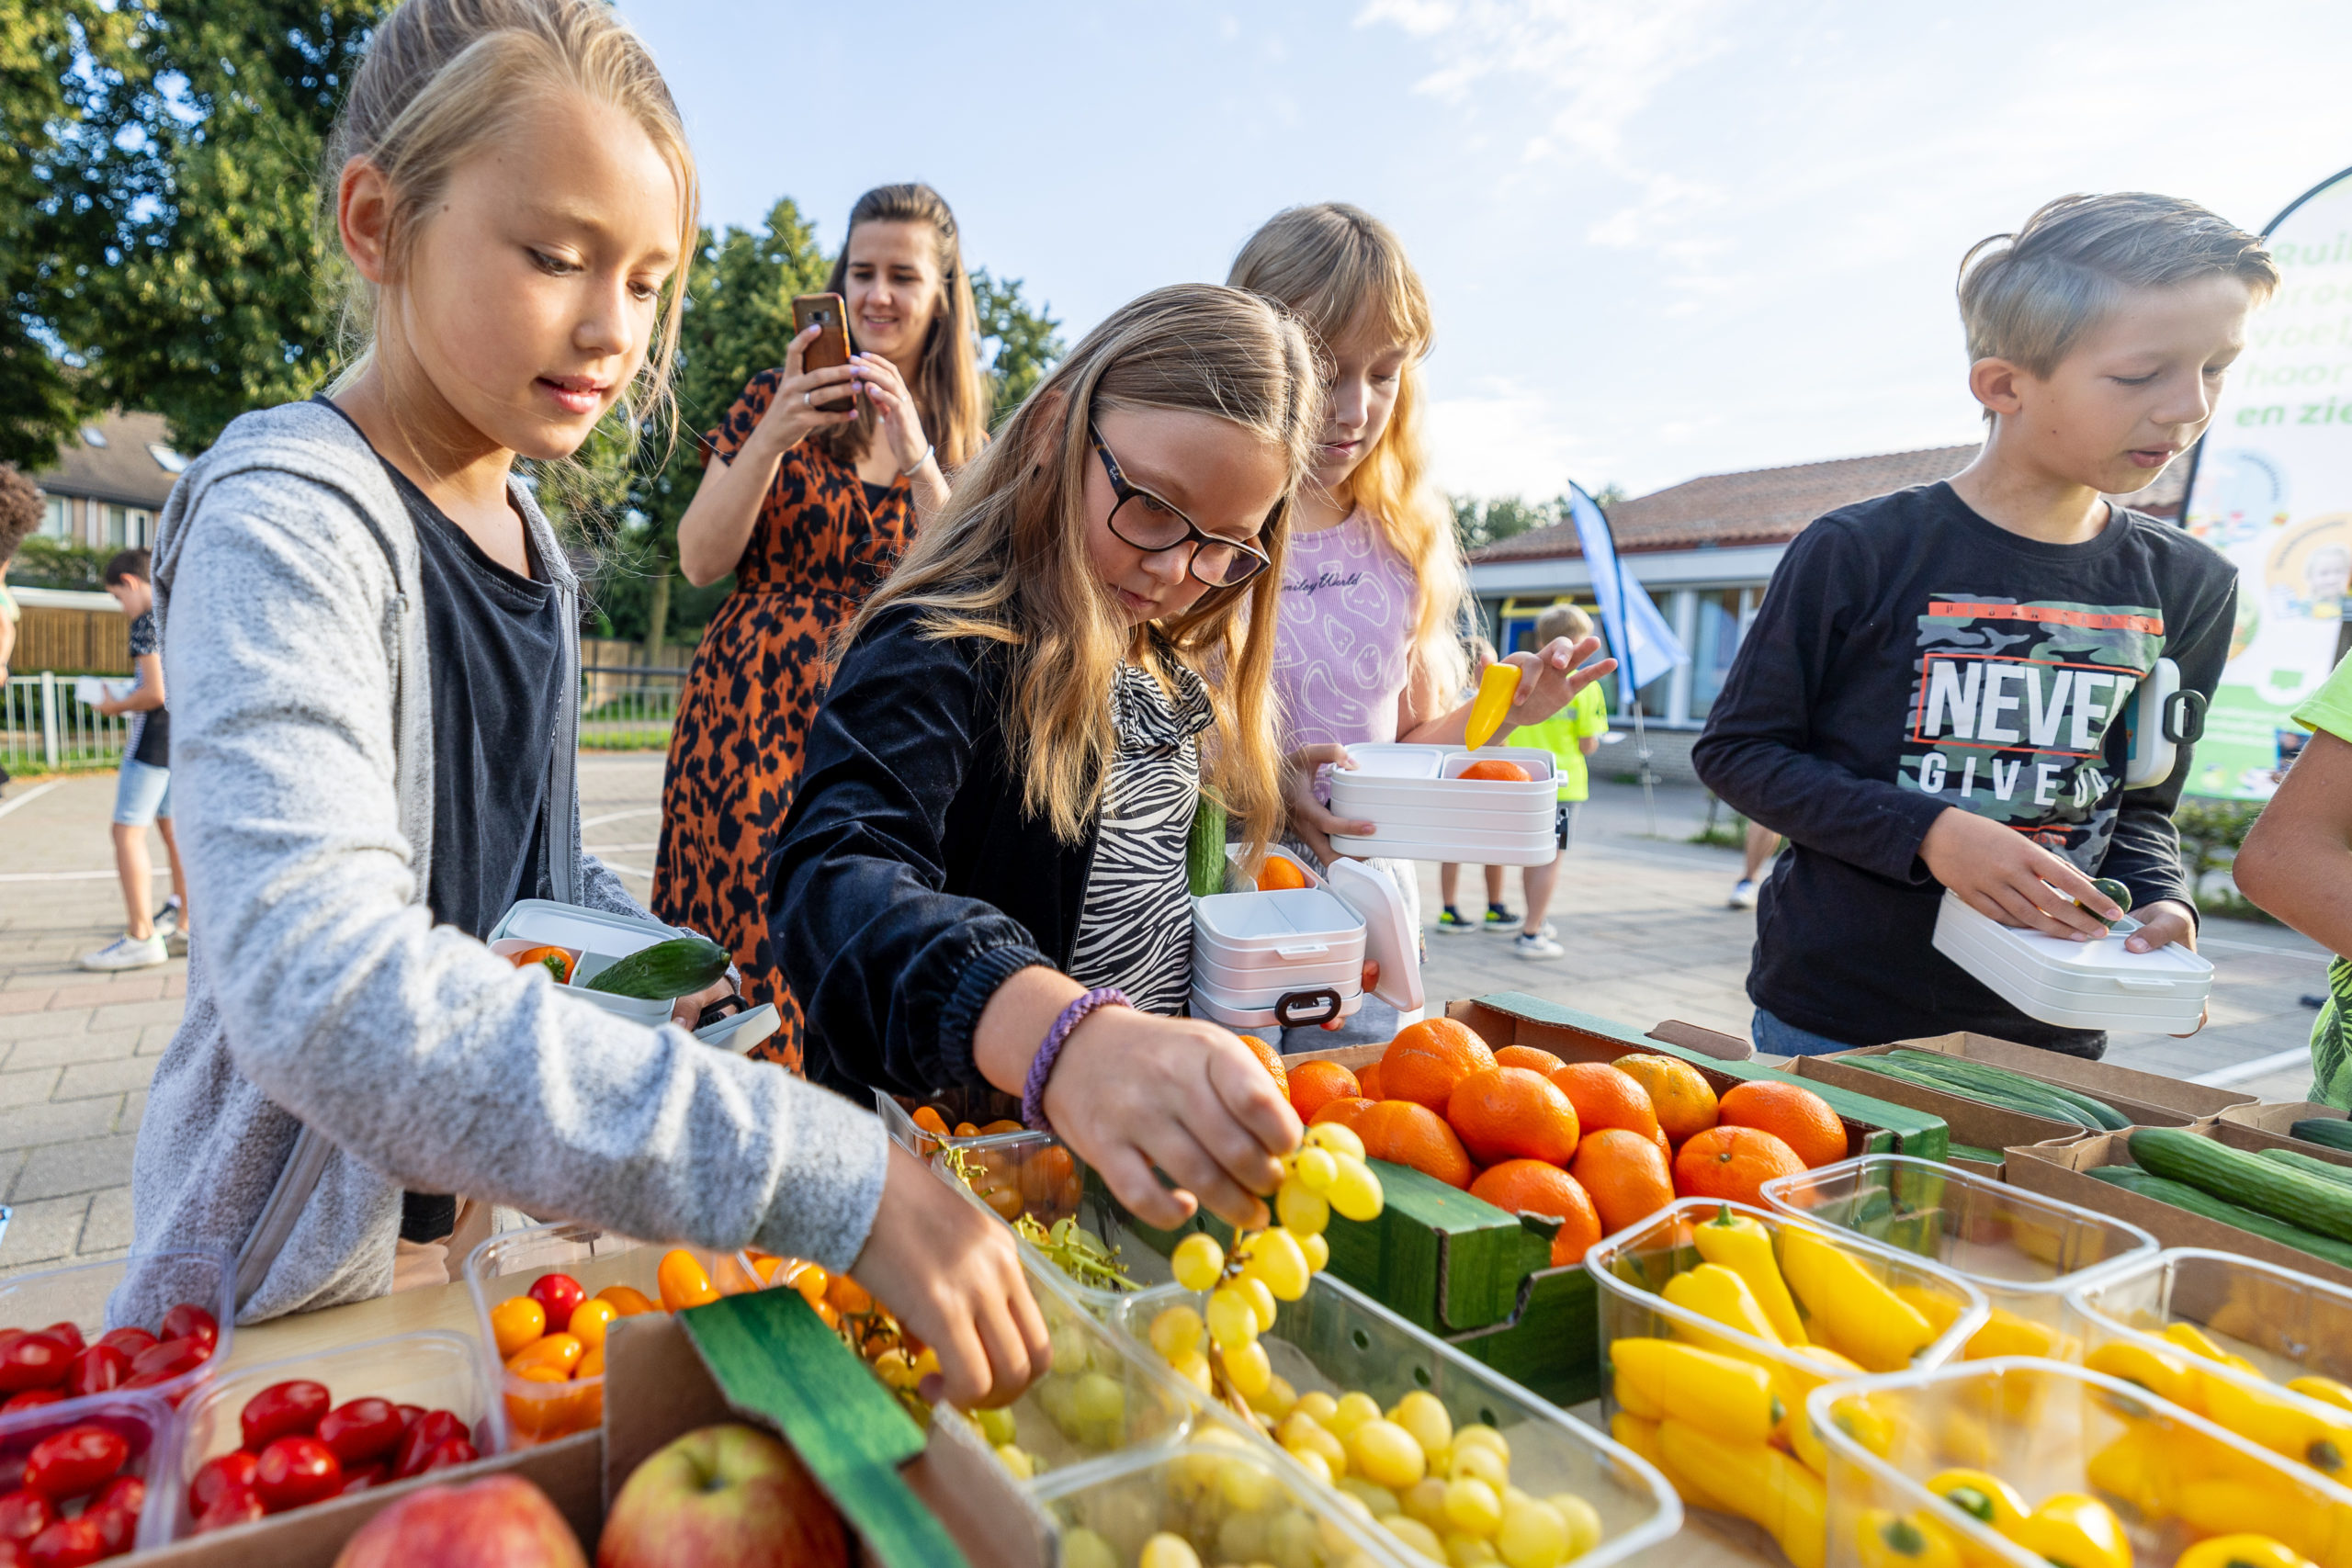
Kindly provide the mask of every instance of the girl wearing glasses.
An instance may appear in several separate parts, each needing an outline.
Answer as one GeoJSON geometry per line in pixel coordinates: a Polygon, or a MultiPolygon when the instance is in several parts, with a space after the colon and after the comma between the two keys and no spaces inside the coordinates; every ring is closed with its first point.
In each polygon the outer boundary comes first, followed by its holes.
{"type": "Polygon", "coordinates": [[[1273,603],[1289,512],[1321,418],[1317,367],[1302,329],[1260,297],[1197,284],[1155,290],[1104,321],[1025,401],[850,628],[785,831],[770,907],[772,940],[806,1011],[808,1076],[841,1088],[989,1088],[1023,1097],[1025,1120],[1056,1128],[1148,1224],[1176,1224],[1200,1201],[1234,1223],[1257,1223],[1301,1126],[1249,1046],[1217,1025],[1180,1017],[1192,968],[1184,848],[1204,780],[1259,852],[1283,818],[1272,687],[1273,603]]]}

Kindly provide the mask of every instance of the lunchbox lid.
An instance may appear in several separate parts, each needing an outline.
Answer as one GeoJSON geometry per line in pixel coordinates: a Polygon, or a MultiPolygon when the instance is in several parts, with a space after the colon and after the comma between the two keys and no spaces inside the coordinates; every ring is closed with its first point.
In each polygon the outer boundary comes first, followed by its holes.
{"type": "MultiPolygon", "coordinates": [[[[506,911],[484,940],[489,942],[509,938],[578,949],[583,953],[579,978],[585,978],[616,960],[664,941],[692,934],[650,919],[640,919],[554,900],[532,898],[518,901],[506,911]],[[591,967],[587,960],[592,956],[608,961],[591,967]]],[[[694,1032],[696,1039],[718,1049],[741,1055],[776,1032],[781,1021],[775,1006],[763,1002],[694,1032]]],[[[605,1005],[594,994],[576,989],[571,993],[594,1005],[605,1005]]]]}
{"type": "Polygon", "coordinates": [[[1361,861],[1343,858],[1333,861],[1328,870],[1328,888],[1361,915],[1366,927],[1365,956],[1379,964],[1379,980],[1372,992],[1402,1012],[1411,1012],[1423,1007],[1424,996],[1419,961],[1419,931],[1407,913],[1400,890],[1385,873],[1361,861]]]}
{"type": "Polygon", "coordinates": [[[2081,942],[2000,924],[1947,890],[1941,899],[1933,944],[1966,969],[1979,953],[2024,972],[2025,976],[2066,991],[2092,990],[2095,994],[2205,995],[2215,971],[2211,962],[2177,942],[2144,953],[2131,953],[2122,935],[2081,942]]]}

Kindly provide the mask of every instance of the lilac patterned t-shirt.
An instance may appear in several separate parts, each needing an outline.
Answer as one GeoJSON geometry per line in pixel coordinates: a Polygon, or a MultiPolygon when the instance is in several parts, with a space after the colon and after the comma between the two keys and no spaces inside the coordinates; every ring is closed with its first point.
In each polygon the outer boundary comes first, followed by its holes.
{"type": "Polygon", "coordinates": [[[1358,509],[1334,528],[1292,536],[1281,590],[1274,679],[1283,705],[1287,749],[1324,742],[1356,744],[1396,740],[1399,701],[1406,687],[1418,582],[1408,564],[1387,546],[1367,515],[1358,509]]]}

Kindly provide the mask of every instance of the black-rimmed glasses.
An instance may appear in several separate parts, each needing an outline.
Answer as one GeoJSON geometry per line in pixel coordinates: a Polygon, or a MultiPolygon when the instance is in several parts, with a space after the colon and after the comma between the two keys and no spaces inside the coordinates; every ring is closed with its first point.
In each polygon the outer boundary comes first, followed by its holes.
{"type": "Polygon", "coordinates": [[[1090,425],[1090,434],[1116,498],[1108,524],[1114,536],[1146,553],[1159,553],[1190,544],[1189,575],[1210,588],[1230,588],[1248,581],[1271,565],[1271,558],[1257,546],[1204,531],[1167,501],[1127,481],[1098,430],[1090,425]]]}

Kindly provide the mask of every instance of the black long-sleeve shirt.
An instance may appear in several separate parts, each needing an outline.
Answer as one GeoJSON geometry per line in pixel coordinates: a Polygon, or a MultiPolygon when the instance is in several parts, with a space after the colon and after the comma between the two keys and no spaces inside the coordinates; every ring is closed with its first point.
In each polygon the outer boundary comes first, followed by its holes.
{"type": "Polygon", "coordinates": [[[1821,517],[1799,536],[1780,564],[1692,755],[1700,778],[1748,818],[1786,835],[1791,844],[1761,890],[1748,995],[1757,1006],[1802,1029],[1860,1045],[1963,1029],[2092,1057],[2104,1052],[2105,1035],[2030,1021],[1931,947],[1941,889],[1917,854],[1930,823],[1953,806],[2007,824],[2090,874],[2121,880],[2138,906],[2189,897],[2171,817],[2190,765],[2186,747],[2161,784],[2125,790],[2123,712],[2159,657],[2176,661],[2183,688],[2211,694],[2226,660],[2237,588],[2227,559],[2181,531],[2120,507],[2097,538],[2075,546],[2030,541],[1981,518],[1943,482],[1879,497],[1821,517]]]}

